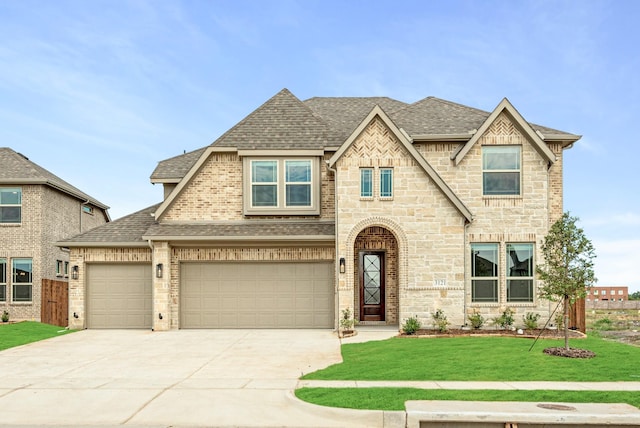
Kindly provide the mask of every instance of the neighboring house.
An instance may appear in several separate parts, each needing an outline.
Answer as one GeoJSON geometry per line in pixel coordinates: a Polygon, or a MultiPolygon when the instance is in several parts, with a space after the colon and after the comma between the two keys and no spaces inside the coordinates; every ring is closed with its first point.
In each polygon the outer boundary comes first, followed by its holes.
{"type": "Polygon", "coordinates": [[[587,301],[628,301],[628,286],[592,286],[588,291],[586,298],[587,301]]]}
{"type": "Polygon", "coordinates": [[[537,297],[538,284],[534,273],[541,254],[540,245],[551,224],[562,215],[562,152],[581,137],[527,122],[506,98],[490,113],[432,97],[410,104],[387,98],[312,98],[302,102],[285,88],[207,147],[160,162],[150,180],[165,187],[162,203],[58,244],[71,248],[71,264],[79,267],[79,279],[70,281],[71,328],[129,327],[162,330],[184,328],[335,328],[342,311],[349,308],[362,324],[401,325],[409,316],[416,316],[429,327],[432,313],[441,308],[453,325],[462,325],[476,311],[491,319],[508,307],[515,309],[517,321],[526,312],[536,312],[547,318],[555,305],[537,297]]]}
{"type": "Polygon", "coordinates": [[[0,312],[7,310],[12,320],[41,320],[41,280],[46,279],[67,281],[69,276],[69,252],[54,245],[59,240],[86,231],[106,223],[109,219],[106,206],[10,148],[0,148],[0,312]]]}

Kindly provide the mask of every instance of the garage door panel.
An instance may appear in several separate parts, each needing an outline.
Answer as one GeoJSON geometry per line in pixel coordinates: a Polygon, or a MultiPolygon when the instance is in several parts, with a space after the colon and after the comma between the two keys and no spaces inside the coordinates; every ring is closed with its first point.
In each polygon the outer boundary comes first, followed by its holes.
{"type": "Polygon", "coordinates": [[[152,328],[152,270],[151,265],[134,264],[88,264],[87,269],[87,328],[152,328]]]}
{"type": "Polygon", "coordinates": [[[245,262],[213,262],[209,263],[185,263],[181,265],[180,312],[181,328],[333,328],[333,263],[321,263],[277,262],[271,263],[245,262]],[[194,272],[207,272],[207,275],[195,275],[194,272]],[[195,305],[194,300],[200,303],[195,305]]]}

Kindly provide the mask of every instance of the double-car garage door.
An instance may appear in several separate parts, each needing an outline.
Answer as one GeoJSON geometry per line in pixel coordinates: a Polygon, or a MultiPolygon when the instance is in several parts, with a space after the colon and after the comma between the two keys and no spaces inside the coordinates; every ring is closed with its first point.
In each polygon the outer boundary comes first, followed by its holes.
{"type": "MultiPolygon", "coordinates": [[[[332,328],[334,320],[333,264],[325,262],[188,262],[180,264],[180,328],[332,328]]],[[[87,269],[87,328],[152,328],[153,301],[152,290],[152,268],[150,264],[88,264],[87,269]]]]}
{"type": "Polygon", "coordinates": [[[207,263],[185,263],[181,264],[180,315],[180,328],[332,328],[334,320],[333,263],[269,262],[209,262],[207,263]]]}

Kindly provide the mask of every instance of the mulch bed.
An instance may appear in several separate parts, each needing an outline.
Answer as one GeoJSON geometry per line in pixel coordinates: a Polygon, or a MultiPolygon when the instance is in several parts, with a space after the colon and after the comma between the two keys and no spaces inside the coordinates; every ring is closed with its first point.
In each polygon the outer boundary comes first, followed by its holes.
{"type": "Polygon", "coordinates": [[[588,350],[576,348],[572,348],[566,349],[562,347],[551,347],[543,350],[544,353],[555,356],[559,356],[569,358],[581,358],[583,359],[592,358],[597,355],[593,352],[588,350]]]}
{"type": "MultiPolygon", "coordinates": [[[[522,334],[518,334],[518,330],[482,329],[473,329],[469,330],[457,329],[449,329],[445,332],[441,332],[436,329],[421,329],[411,335],[401,333],[400,337],[453,337],[476,336],[494,336],[517,337],[534,338],[539,337],[549,339],[564,339],[564,331],[560,330],[542,329],[522,330],[522,334]]],[[[569,330],[569,339],[575,339],[587,337],[578,330],[569,330]]]]}

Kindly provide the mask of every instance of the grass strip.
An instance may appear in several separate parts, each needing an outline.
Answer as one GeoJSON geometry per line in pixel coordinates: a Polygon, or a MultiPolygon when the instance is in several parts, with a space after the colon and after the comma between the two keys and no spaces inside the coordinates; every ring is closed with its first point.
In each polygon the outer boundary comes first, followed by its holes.
{"type": "Polygon", "coordinates": [[[564,345],[562,341],[546,339],[537,342],[533,349],[528,351],[533,343],[531,339],[508,337],[409,338],[393,338],[386,340],[342,345],[343,362],[306,375],[302,379],[335,380],[402,380],[497,381],[640,381],[640,347],[609,341],[594,336],[584,339],[572,339],[569,346],[594,351],[597,356],[591,359],[573,359],[551,356],[543,353],[544,348],[564,345]]]}
{"type": "Polygon", "coordinates": [[[34,342],[43,340],[73,332],[73,330],[68,330],[62,327],[35,322],[26,321],[24,322],[0,325],[0,351],[14,347],[23,345],[34,342]]]}
{"type": "Polygon", "coordinates": [[[547,390],[453,390],[431,389],[401,388],[309,388],[305,387],[295,391],[296,396],[303,401],[323,406],[356,409],[381,410],[405,410],[404,401],[415,400],[440,400],[543,402],[586,403],[625,403],[640,408],[640,394],[636,391],[569,391],[547,390]]]}

